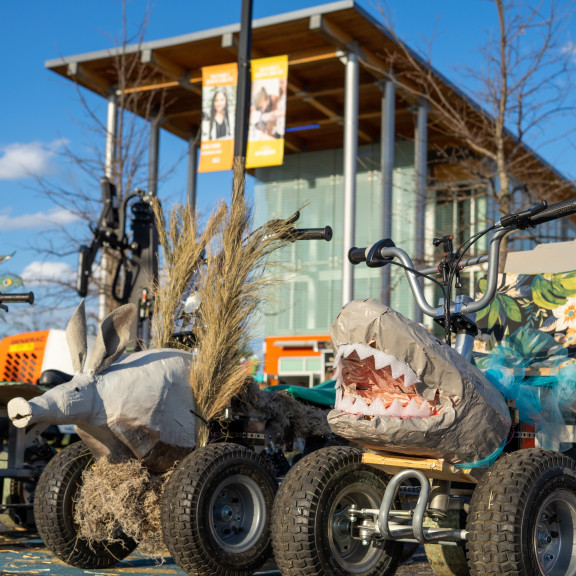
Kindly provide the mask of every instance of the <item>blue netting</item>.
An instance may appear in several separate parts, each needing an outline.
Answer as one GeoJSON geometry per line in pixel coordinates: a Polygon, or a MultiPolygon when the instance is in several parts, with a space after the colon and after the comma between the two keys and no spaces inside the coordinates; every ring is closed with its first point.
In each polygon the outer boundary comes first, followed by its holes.
{"type": "Polygon", "coordinates": [[[507,400],[514,401],[522,422],[532,425],[536,428],[536,434],[539,445],[545,448],[562,451],[572,447],[572,435],[567,425],[574,424],[576,412],[576,365],[568,353],[568,349],[554,339],[552,335],[533,328],[521,327],[503,341],[492,348],[489,353],[475,359],[477,365],[491,382],[503,393],[507,400]]]}

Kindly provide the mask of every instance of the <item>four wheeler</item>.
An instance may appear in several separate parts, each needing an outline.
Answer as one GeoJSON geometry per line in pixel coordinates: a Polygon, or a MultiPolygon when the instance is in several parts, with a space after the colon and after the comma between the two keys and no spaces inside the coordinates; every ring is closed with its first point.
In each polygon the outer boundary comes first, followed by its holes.
{"type": "MultiPolygon", "coordinates": [[[[224,574],[231,576],[249,576],[262,567],[272,554],[270,530],[271,511],[279,479],[291,467],[278,443],[276,423],[244,407],[241,402],[233,402],[228,418],[212,427],[210,444],[194,451],[179,463],[165,485],[162,501],[161,519],[165,544],[178,565],[191,575],[224,574]]],[[[300,229],[293,232],[293,240],[331,239],[332,230],[328,227],[319,229],[300,229]]],[[[319,442],[317,438],[308,440],[319,442]]]]}
{"type": "MultiPolygon", "coordinates": [[[[253,574],[271,555],[270,530],[270,516],[278,479],[289,467],[285,453],[278,444],[282,436],[269,415],[250,409],[240,402],[234,401],[221,420],[210,424],[210,442],[207,446],[194,450],[176,466],[165,486],[161,512],[164,540],[176,562],[192,574],[224,573],[237,576],[253,574]]],[[[138,544],[125,534],[119,525],[114,539],[92,543],[79,536],[79,528],[74,518],[76,502],[82,486],[82,473],[96,462],[86,443],[77,442],[58,453],[47,465],[39,480],[34,503],[34,511],[38,530],[47,547],[64,562],[85,569],[99,569],[111,566],[131,553],[138,544]]],[[[176,326],[183,343],[193,347],[195,340],[193,329],[197,304],[177,313],[176,326]],[[191,317],[180,318],[181,312],[191,317]]],[[[294,239],[331,239],[331,229],[327,227],[322,229],[293,230],[290,237],[294,239]]],[[[190,294],[184,294],[187,304],[190,294]]]]}
{"type": "MultiPolygon", "coordinates": [[[[511,442],[494,463],[478,467],[461,468],[442,459],[408,456],[351,446],[338,446],[321,449],[304,457],[289,471],[279,487],[272,515],[272,541],[276,562],[283,576],[379,576],[395,574],[402,541],[424,544],[435,575],[576,576],[576,462],[563,453],[540,448],[510,450],[511,442]],[[417,502],[412,511],[399,507],[399,494],[415,486],[419,488],[417,502]]],[[[445,255],[438,268],[417,272],[407,253],[386,239],[367,249],[350,249],[349,259],[354,265],[363,262],[372,267],[394,263],[403,267],[419,308],[446,328],[446,342],[450,344],[450,330],[456,334],[455,350],[471,362],[475,328],[475,313],[489,305],[496,295],[500,243],[507,234],[576,213],[576,198],[547,207],[545,202],[523,212],[503,216],[499,222],[468,240],[454,253],[450,237],[444,237],[445,255]],[[459,296],[454,303],[449,296],[454,282],[460,287],[459,272],[463,267],[488,262],[486,286],[483,296],[475,300],[459,296]],[[427,278],[440,285],[432,276],[437,271],[443,273],[444,306],[436,308],[428,304],[420,279],[427,278]],[[488,256],[464,260],[465,253],[473,242],[492,231],[488,256]]]]}

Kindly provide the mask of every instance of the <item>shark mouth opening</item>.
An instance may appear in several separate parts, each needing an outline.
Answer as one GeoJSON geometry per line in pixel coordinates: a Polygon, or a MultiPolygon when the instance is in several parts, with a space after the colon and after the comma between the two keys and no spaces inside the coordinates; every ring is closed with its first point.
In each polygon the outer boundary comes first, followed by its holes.
{"type": "Polygon", "coordinates": [[[429,418],[440,413],[439,398],[439,391],[437,391],[433,403],[426,400],[416,391],[415,384],[420,381],[413,370],[394,356],[364,344],[340,345],[335,360],[336,397],[335,410],[365,417],[383,416],[403,419],[412,418],[429,418]]]}

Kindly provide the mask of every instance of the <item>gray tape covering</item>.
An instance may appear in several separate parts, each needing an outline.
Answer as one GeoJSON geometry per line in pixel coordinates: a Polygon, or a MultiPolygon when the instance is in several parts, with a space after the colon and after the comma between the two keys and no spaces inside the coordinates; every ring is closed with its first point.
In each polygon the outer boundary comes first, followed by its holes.
{"type": "Polygon", "coordinates": [[[511,426],[510,414],[503,396],[478,370],[456,352],[421,326],[374,300],[351,302],[344,307],[332,326],[330,335],[337,358],[337,380],[340,387],[336,407],[328,415],[329,425],[335,433],[366,448],[444,459],[452,463],[473,462],[482,460],[498,450],[506,438],[511,426]],[[412,399],[430,410],[426,417],[398,417],[382,415],[371,416],[369,404],[379,397],[388,406],[391,396],[381,391],[386,388],[395,390],[392,396],[405,398],[404,405],[412,399]],[[346,362],[345,356],[350,352],[351,344],[366,344],[395,358],[387,360],[378,360],[376,365],[389,362],[388,376],[381,377],[382,369],[367,368],[363,359],[346,362]],[[360,396],[364,397],[355,407],[351,402],[360,396]]]}

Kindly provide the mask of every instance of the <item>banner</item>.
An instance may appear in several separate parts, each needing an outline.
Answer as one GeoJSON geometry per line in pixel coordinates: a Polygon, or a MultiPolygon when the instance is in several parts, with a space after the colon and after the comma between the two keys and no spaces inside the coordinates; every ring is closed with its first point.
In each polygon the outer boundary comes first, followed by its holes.
{"type": "Polygon", "coordinates": [[[288,56],[282,56],[252,60],[251,64],[252,74],[251,107],[250,113],[246,168],[280,165],[283,163],[286,107],[286,93],[288,69],[288,56]]]}
{"type": "Polygon", "coordinates": [[[227,64],[202,68],[202,109],[201,140],[199,172],[206,172],[226,170],[232,169],[233,163],[235,120],[237,81],[237,63],[227,64]]]}

